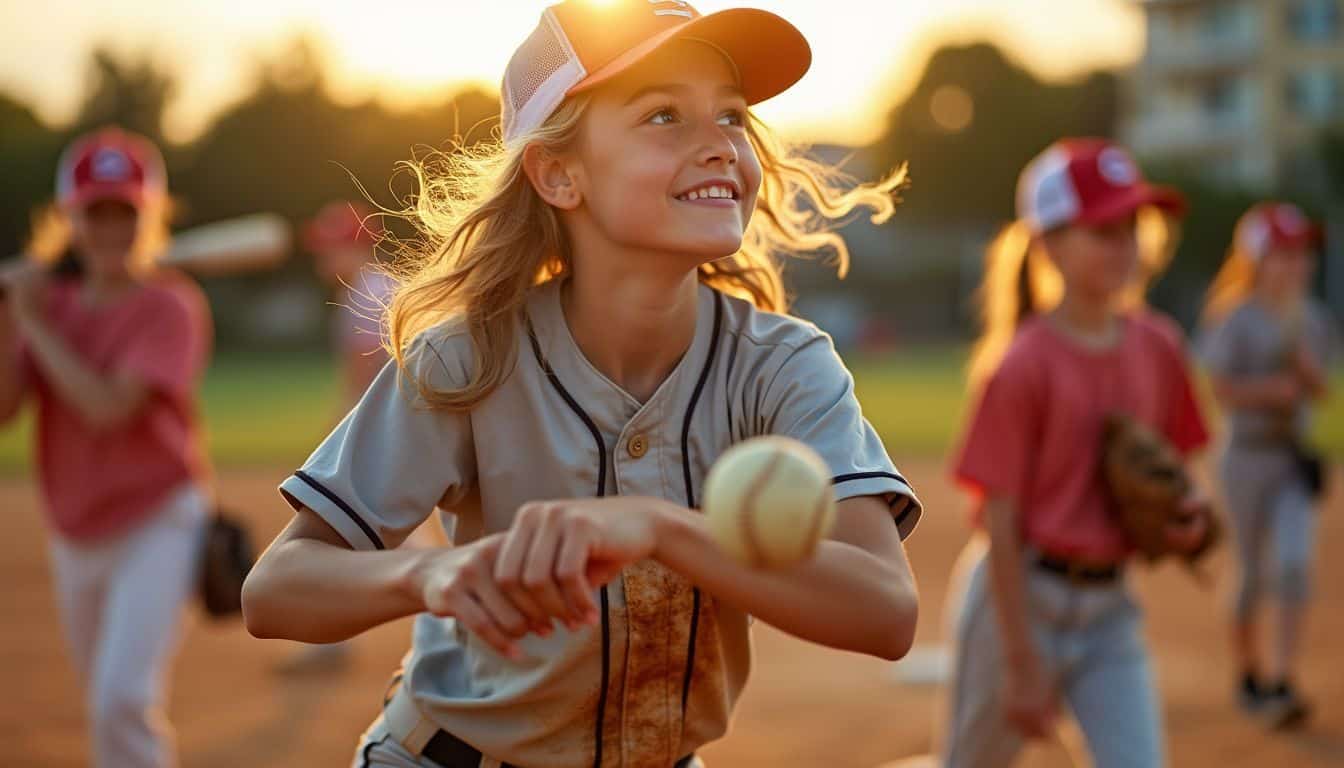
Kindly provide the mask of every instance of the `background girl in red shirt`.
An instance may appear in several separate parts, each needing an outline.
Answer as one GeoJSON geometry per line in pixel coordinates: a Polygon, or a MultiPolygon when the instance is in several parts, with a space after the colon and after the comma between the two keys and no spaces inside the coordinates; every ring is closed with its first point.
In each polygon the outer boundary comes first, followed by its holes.
{"type": "Polygon", "coordinates": [[[151,262],[167,241],[166,196],[163,162],[156,148],[144,138],[109,128],[75,141],[62,156],[57,170],[57,205],[38,230],[31,248],[38,262],[4,274],[0,316],[0,420],[9,420],[30,399],[36,408],[35,464],[50,525],[54,585],[70,652],[87,690],[93,765],[123,768],[176,765],[175,747],[162,708],[168,662],[173,653],[182,605],[191,593],[207,504],[202,488],[205,470],[197,419],[196,388],[209,354],[210,326],[207,305],[193,284],[153,272],[151,262]]]}
{"type": "MultiPolygon", "coordinates": [[[[1061,699],[1080,723],[1096,766],[1161,766],[1165,762],[1159,710],[1138,610],[1122,575],[1132,547],[1110,509],[1099,471],[1103,421],[1109,413],[1124,412],[1158,429],[1185,454],[1205,444],[1207,435],[1192,392],[1179,332],[1171,321],[1141,307],[1143,287],[1169,254],[1162,211],[1178,215],[1184,205],[1175,192],[1146,184],[1127,152],[1101,139],[1059,141],[1028,165],[1019,180],[1018,221],[991,248],[983,292],[985,332],[971,365],[979,395],[954,472],[978,501],[976,525],[988,534],[974,537],[961,562],[965,598],[955,606],[956,648],[950,724],[944,751],[946,766],[1008,766],[1026,738],[1053,737],[1061,699]]],[[[1175,548],[1190,551],[1202,544],[1207,532],[1207,504],[1191,497],[1194,523],[1168,531],[1175,548]]]]}

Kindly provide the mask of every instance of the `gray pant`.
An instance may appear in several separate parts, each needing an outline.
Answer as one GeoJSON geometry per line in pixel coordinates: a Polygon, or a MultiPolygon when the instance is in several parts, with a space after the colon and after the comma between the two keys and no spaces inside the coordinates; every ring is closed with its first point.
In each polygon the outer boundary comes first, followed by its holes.
{"type": "MultiPolygon", "coordinates": [[[[1097,768],[1157,768],[1166,764],[1159,705],[1138,609],[1123,583],[1107,586],[1073,586],[1062,578],[1024,563],[1028,606],[1034,644],[1047,673],[1057,682],[1059,694],[1080,726],[1097,768]]],[[[949,623],[954,627],[955,651],[949,722],[942,751],[943,768],[1001,768],[1010,764],[1023,746],[1023,737],[1008,723],[1002,706],[1003,652],[989,578],[987,551],[983,538],[974,539],[963,553],[956,568],[963,598],[949,602],[949,623]]]]}
{"type": "Polygon", "coordinates": [[[1220,466],[1225,501],[1229,514],[1237,556],[1239,580],[1234,599],[1234,614],[1239,621],[1248,620],[1265,592],[1267,583],[1278,600],[1296,606],[1307,600],[1316,518],[1313,503],[1288,449],[1248,447],[1232,443],[1223,455],[1220,466]]]}

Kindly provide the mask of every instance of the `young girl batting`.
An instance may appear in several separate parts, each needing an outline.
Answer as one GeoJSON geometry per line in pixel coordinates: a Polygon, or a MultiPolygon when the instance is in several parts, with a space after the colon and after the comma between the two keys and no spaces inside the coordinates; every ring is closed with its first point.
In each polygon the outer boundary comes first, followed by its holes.
{"type": "MultiPolygon", "coordinates": [[[[1206,443],[1206,431],[1193,394],[1179,332],[1171,321],[1140,306],[1144,287],[1166,255],[1163,213],[1179,214],[1183,206],[1175,192],[1148,184],[1125,150],[1100,139],[1068,139],[1054,144],[1027,166],[1018,182],[1018,220],[991,245],[982,293],[984,332],[972,359],[972,378],[979,393],[953,474],[975,497],[977,534],[960,560],[964,599],[951,607],[956,644],[950,716],[941,760],[950,768],[1009,766],[1027,738],[1053,738],[1062,703],[1067,705],[1084,733],[1095,766],[1163,766],[1165,762],[1159,708],[1138,608],[1125,582],[1125,567],[1133,548],[1110,507],[1100,470],[1104,420],[1112,413],[1126,414],[1156,429],[1186,455],[1206,443]]],[[[1186,502],[1192,520],[1166,531],[1173,550],[1195,552],[1207,536],[1209,507],[1193,494],[1186,502]]]]}
{"type": "Polygon", "coordinates": [[[5,275],[0,316],[0,421],[12,418],[28,400],[36,405],[36,465],[51,533],[50,549],[59,611],[72,658],[85,687],[93,766],[158,768],[177,764],[171,730],[164,716],[165,681],[174,652],[181,609],[194,588],[198,549],[207,515],[206,470],[198,429],[196,387],[210,351],[210,321],[204,299],[191,283],[156,274],[149,265],[168,239],[163,159],[147,139],[108,128],[75,141],[62,156],[57,173],[57,205],[37,231],[29,251],[42,262],[5,275]]]}
{"type": "Polygon", "coordinates": [[[824,333],[785,315],[778,259],[793,252],[845,246],[826,224],[862,207],[885,219],[900,177],[843,190],[834,171],[784,151],[747,109],[800,79],[811,59],[798,30],[769,12],[739,9],[702,16],[686,2],[557,3],[515,53],[503,78],[503,142],[487,151],[443,157],[444,173],[423,168],[417,214],[432,247],[421,254],[393,299],[388,323],[396,362],[384,369],[357,408],[282,487],[296,518],[258,563],[245,588],[245,616],[253,634],[329,643],[401,616],[419,614],[403,677],[356,752],[357,766],[690,766],[699,747],[723,735],[750,666],[749,616],[817,643],[894,659],[912,640],[917,601],[902,543],[921,513],[919,504],[859,410],[849,375],[824,333]],[[708,468],[733,443],[761,434],[790,435],[817,450],[830,466],[839,507],[836,531],[809,562],[780,572],[749,569],[717,550],[697,509],[708,468]],[[455,518],[455,548],[406,551],[395,547],[437,506],[455,518]]]}
{"type": "Polygon", "coordinates": [[[1311,403],[1327,396],[1329,367],[1340,350],[1338,331],[1330,311],[1309,296],[1319,231],[1295,205],[1273,202],[1255,206],[1239,220],[1228,256],[1210,291],[1205,316],[1208,343],[1204,351],[1216,397],[1227,413],[1228,435],[1219,471],[1235,537],[1239,579],[1234,601],[1232,641],[1241,676],[1237,696],[1242,707],[1278,728],[1304,722],[1309,708],[1293,681],[1307,599],[1316,520],[1314,474],[1304,443],[1311,403]],[[1267,593],[1277,599],[1273,650],[1266,669],[1258,640],[1260,625],[1255,615],[1267,593]]]}

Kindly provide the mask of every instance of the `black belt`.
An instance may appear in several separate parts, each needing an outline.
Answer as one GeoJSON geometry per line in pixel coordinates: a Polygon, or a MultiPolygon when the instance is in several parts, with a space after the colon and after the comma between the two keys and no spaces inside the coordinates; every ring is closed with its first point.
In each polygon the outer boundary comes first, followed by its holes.
{"type": "Polygon", "coordinates": [[[1123,567],[1117,564],[1109,565],[1090,565],[1044,554],[1036,556],[1035,565],[1040,569],[1062,577],[1073,583],[1080,584],[1103,585],[1113,583],[1119,579],[1123,572],[1123,567]]]}
{"type": "MultiPolygon", "coordinates": [[[[462,740],[443,730],[439,730],[426,744],[421,754],[425,757],[444,768],[478,768],[482,759],[482,753],[462,740]]],[[[690,765],[694,759],[694,755],[688,755],[675,763],[673,768],[685,768],[690,765]]],[[[502,763],[500,768],[519,768],[513,764],[502,763]]]]}

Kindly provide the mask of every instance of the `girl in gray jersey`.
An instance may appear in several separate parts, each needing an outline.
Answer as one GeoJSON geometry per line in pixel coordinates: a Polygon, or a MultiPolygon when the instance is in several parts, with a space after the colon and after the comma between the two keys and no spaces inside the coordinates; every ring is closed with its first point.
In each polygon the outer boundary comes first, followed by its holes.
{"type": "Polygon", "coordinates": [[[1219,469],[1235,536],[1239,577],[1233,609],[1233,645],[1242,675],[1238,695],[1242,707],[1280,728],[1304,722],[1309,709],[1292,681],[1307,597],[1315,524],[1313,467],[1304,443],[1311,403],[1327,395],[1328,370],[1339,349],[1339,336],[1328,310],[1308,296],[1319,232],[1295,205],[1267,202],[1250,209],[1238,223],[1232,248],[1210,291],[1206,314],[1206,358],[1216,395],[1227,414],[1228,438],[1219,469]],[[1269,667],[1262,669],[1256,612],[1267,592],[1276,598],[1278,612],[1269,667]]]}
{"type": "Polygon", "coordinates": [[[296,517],[254,568],[244,590],[246,624],[258,636],[330,643],[402,616],[418,616],[403,675],[357,749],[355,766],[690,767],[699,747],[723,735],[750,668],[749,616],[818,643],[895,659],[912,641],[917,601],[902,542],[920,515],[920,506],[859,409],[850,376],[824,333],[785,314],[777,257],[794,251],[845,247],[827,225],[863,207],[883,221],[891,212],[899,173],[873,185],[841,186],[834,171],[782,148],[746,109],[788,87],[807,70],[811,52],[796,29],[772,13],[741,9],[701,16],[685,1],[580,1],[553,5],[514,56],[503,78],[502,144],[435,157],[415,167],[423,189],[414,212],[428,243],[411,257],[388,314],[392,361],[354,409],[281,489],[296,517]],[[782,571],[754,571],[716,550],[696,509],[710,465],[733,443],[764,433],[791,436],[818,450],[830,467],[839,508],[837,530],[809,562],[782,571]],[[454,524],[454,548],[396,549],[437,506],[454,524]]]}

